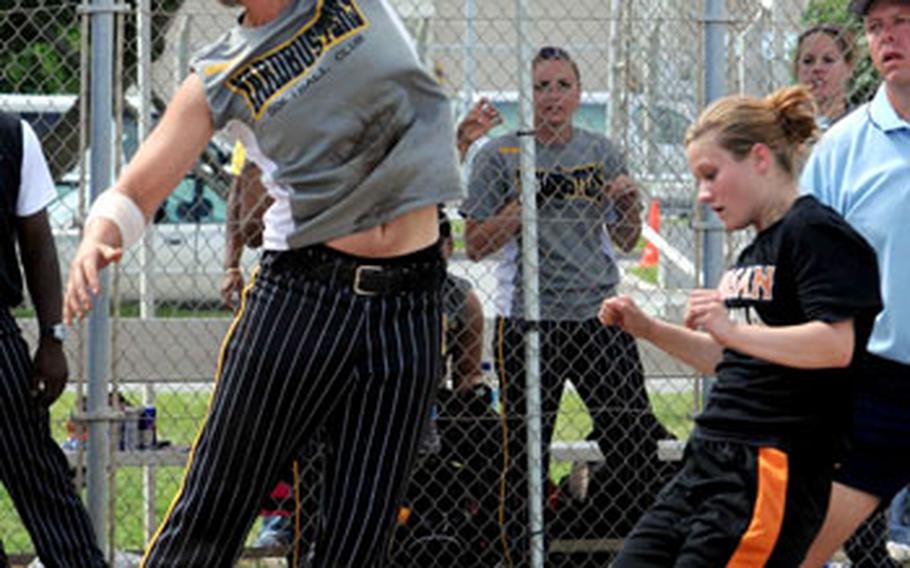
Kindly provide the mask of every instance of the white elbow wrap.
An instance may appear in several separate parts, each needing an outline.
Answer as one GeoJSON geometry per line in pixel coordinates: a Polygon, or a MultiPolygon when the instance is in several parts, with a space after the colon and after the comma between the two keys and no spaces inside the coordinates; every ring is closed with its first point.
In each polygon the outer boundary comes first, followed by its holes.
{"type": "Polygon", "coordinates": [[[86,221],[86,225],[96,218],[105,218],[110,220],[118,226],[121,237],[121,248],[127,249],[140,239],[145,229],[146,222],[144,215],[138,205],[129,196],[114,190],[110,189],[103,192],[94,202],[91,207],[86,221]]]}

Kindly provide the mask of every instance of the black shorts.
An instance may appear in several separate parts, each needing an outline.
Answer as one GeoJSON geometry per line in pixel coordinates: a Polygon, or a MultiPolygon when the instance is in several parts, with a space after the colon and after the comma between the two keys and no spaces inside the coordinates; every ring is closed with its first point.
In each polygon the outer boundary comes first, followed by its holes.
{"type": "Polygon", "coordinates": [[[775,448],[752,446],[736,442],[706,440],[694,435],[687,444],[683,469],[660,493],[654,506],[643,516],[627,539],[614,567],[680,567],[705,568],[733,565],[746,566],[791,567],[799,565],[823,521],[829,500],[832,469],[831,460],[795,457],[775,448]]]}
{"type": "Polygon", "coordinates": [[[861,375],[857,381],[848,449],[835,474],[835,480],[843,484],[877,496],[886,504],[903,487],[910,482],[910,366],[872,355],[866,354],[860,371],[861,375]]]}

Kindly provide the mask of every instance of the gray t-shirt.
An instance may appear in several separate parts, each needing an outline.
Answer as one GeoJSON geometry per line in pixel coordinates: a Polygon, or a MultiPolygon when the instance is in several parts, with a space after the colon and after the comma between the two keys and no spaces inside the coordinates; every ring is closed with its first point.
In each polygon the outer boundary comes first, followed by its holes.
{"type": "Polygon", "coordinates": [[[260,27],[248,28],[238,25],[196,55],[192,66],[202,79],[215,128],[226,127],[246,145],[248,157],[262,168],[265,187],[276,200],[265,215],[264,248],[276,250],[302,247],[368,229],[418,207],[462,198],[456,155],[450,103],[438,84],[422,67],[402,23],[386,0],[295,0],[277,18],[260,27]]]}
{"type": "MultiPolygon", "coordinates": [[[[606,226],[618,221],[618,216],[605,196],[607,184],[617,175],[626,173],[624,158],[607,137],[575,127],[570,143],[550,145],[536,144],[537,178],[539,182],[538,215],[540,310],[542,320],[579,321],[595,317],[600,303],[605,296],[611,294],[620,277],[606,226]]],[[[460,209],[466,218],[482,220],[491,216],[520,195],[520,143],[515,133],[491,140],[480,150],[471,167],[468,197],[460,209]]],[[[497,272],[498,286],[496,304],[499,315],[520,317],[524,312],[522,289],[520,233],[505,245],[497,272]]]]}

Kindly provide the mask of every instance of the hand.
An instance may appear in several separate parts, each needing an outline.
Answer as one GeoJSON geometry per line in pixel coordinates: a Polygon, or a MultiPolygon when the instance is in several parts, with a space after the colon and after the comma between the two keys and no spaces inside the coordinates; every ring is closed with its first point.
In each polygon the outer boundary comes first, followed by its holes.
{"type": "Polygon", "coordinates": [[[721,294],[718,290],[708,289],[696,289],[690,293],[685,316],[685,326],[691,329],[702,329],[711,335],[714,340],[723,345],[727,344],[725,340],[736,325],[729,320],[726,308],[721,294]]]}
{"type": "MultiPolygon", "coordinates": [[[[109,264],[120,260],[123,253],[123,248],[109,245],[87,235],[82,241],[70,266],[68,280],[64,300],[63,318],[66,323],[71,324],[77,318],[81,319],[92,307],[92,297],[100,292],[100,286],[98,272],[109,264]]],[[[95,223],[110,222],[105,219],[98,219],[95,223]]]]}
{"type": "Polygon", "coordinates": [[[599,321],[606,326],[617,326],[636,337],[646,338],[650,335],[653,324],[652,318],[643,312],[629,296],[624,295],[605,299],[602,303],[598,315],[599,321]]]}
{"type": "Polygon", "coordinates": [[[244,279],[242,271],[236,267],[232,267],[225,270],[224,276],[220,288],[220,293],[223,304],[226,308],[234,310],[235,305],[235,298],[239,298],[244,285],[244,279]]]}
{"type": "Polygon", "coordinates": [[[628,176],[624,174],[620,174],[611,180],[606,187],[606,198],[614,202],[635,203],[638,201],[639,193],[637,184],[628,176]]]}
{"type": "Polygon", "coordinates": [[[470,146],[493,128],[502,124],[503,120],[499,112],[493,104],[487,98],[480,98],[457,127],[457,142],[460,154],[464,156],[470,146]]]}
{"type": "Polygon", "coordinates": [[[34,358],[31,393],[40,404],[48,407],[58,399],[64,390],[67,383],[68,373],[67,363],[62,344],[52,338],[41,338],[34,358]]]}

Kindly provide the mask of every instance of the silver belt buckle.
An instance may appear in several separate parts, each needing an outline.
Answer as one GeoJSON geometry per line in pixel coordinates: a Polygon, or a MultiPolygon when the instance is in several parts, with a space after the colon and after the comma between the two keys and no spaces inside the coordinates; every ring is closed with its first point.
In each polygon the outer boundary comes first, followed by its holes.
{"type": "Polygon", "coordinates": [[[364,271],[372,271],[380,274],[384,270],[382,266],[374,265],[360,265],[356,267],[354,274],[353,290],[356,294],[364,296],[373,296],[377,295],[377,292],[361,289],[361,281],[364,271]]]}

